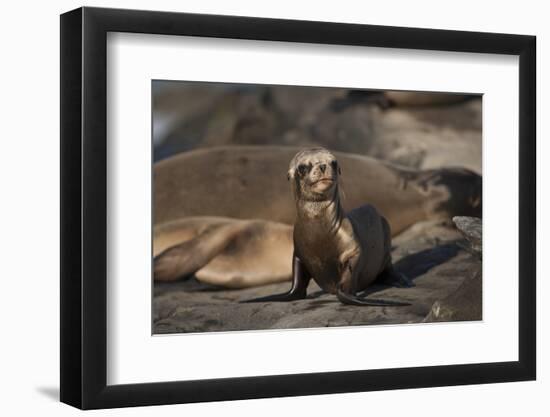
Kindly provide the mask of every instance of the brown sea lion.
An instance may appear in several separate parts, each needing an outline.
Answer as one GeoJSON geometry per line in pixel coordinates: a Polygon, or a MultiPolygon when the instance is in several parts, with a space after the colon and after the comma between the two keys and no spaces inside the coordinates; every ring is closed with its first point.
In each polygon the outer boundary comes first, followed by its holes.
{"type": "Polygon", "coordinates": [[[193,274],[200,282],[231,288],[244,288],[289,280],[291,276],[290,258],[293,250],[292,237],[292,226],[261,220],[240,220],[216,217],[191,217],[157,226],[154,230],[154,280],[159,281],[173,281],[193,274]]]}
{"type": "MultiPolygon", "coordinates": [[[[231,146],[196,150],[179,154],[154,165],[154,224],[158,225],[190,216],[219,216],[243,219],[261,219],[289,224],[293,224],[295,217],[295,204],[281,173],[287,171],[288,163],[300,148],[280,146],[231,146]]],[[[393,235],[397,234],[418,221],[430,219],[451,219],[454,215],[481,216],[481,201],[482,181],[480,176],[469,170],[460,168],[447,168],[424,170],[410,170],[364,156],[334,152],[345,175],[342,205],[346,211],[369,202],[389,221],[393,235]]]]}
{"type": "Polygon", "coordinates": [[[345,214],[341,204],[338,184],[340,173],[337,160],[330,152],[322,148],[313,148],[298,152],[291,161],[288,176],[291,181],[297,215],[293,235],[294,246],[293,261],[293,283],[291,289],[286,293],[249,300],[254,302],[275,301],[287,301],[305,298],[309,282],[312,278],[325,291],[336,295],[342,303],[363,306],[402,306],[408,303],[374,299],[359,298],[356,294],[364,290],[378,278],[405,286],[411,286],[410,281],[394,270],[391,259],[391,235],[388,221],[371,205],[363,205],[345,214]]]}

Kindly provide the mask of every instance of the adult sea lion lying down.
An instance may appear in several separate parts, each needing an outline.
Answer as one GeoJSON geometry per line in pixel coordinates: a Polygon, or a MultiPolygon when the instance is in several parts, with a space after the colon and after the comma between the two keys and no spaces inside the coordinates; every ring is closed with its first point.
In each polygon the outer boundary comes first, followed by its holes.
{"type": "Polygon", "coordinates": [[[204,283],[231,288],[243,288],[290,280],[291,274],[291,259],[293,251],[292,234],[292,227],[285,224],[261,220],[241,220],[228,218],[206,217],[191,217],[156,226],[154,230],[154,277],[156,281],[172,281],[194,274],[197,279],[204,283]]]}
{"type": "MultiPolygon", "coordinates": [[[[202,216],[177,219],[155,225],[154,239],[155,281],[170,281],[193,274],[203,282],[235,288],[241,288],[291,279],[293,246],[292,227],[285,224],[262,220],[240,220],[228,218],[202,216]]],[[[248,213],[251,206],[257,209],[249,215],[255,217],[274,215],[294,222],[296,205],[288,190],[287,182],[269,177],[269,172],[280,160],[279,152],[287,154],[289,149],[277,147],[270,153],[261,152],[262,148],[247,147],[192,152],[188,155],[181,155],[155,166],[155,208],[156,220],[169,218],[170,210],[162,210],[164,204],[174,204],[186,214],[197,212],[195,203],[207,213],[217,213],[225,207],[229,214],[239,214],[237,200],[241,202],[243,211],[248,213]],[[191,187],[196,194],[196,199],[185,186],[190,177],[180,176],[186,172],[200,182],[193,168],[205,174],[203,189],[191,187]],[[287,192],[280,191],[278,200],[260,204],[280,182],[284,184],[287,192]],[[287,196],[293,213],[286,218],[272,208],[273,204],[284,210],[287,196]],[[252,182],[241,183],[241,190],[250,200],[243,201],[243,196],[236,192],[235,178],[243,182],[246,177],[252,182]],[[247,165],[251,170],[246,176],[238,163],[247,165]],[[204,169],[205,159],[218,164],[210,164],[211,170],[204,169]],[[219,183],[225,184],[228,188],[216,194],[219,183]],[[254,178],[266,188],[258,189],[252,183],[254,178]],[[265,163],[266,170],[259,168],[256,158],[265,163]],[[183,185],[178,189],[176,185],[181,178],[183,185]],[[177,194],[175,199],[167,189],[177,194]],[[231,169],[231,160],[236,165],[231,169]],[[158,198],[158,192],[165,194],[158,198]],[[255,190],[260,196],[254,196],[255,190]],[[218,204],[211,204],[218,199],[218,204]]],[[[394,222],[403,228],[409,225],[397,216],[399,207],[403,217],[411,224],[428,216],[446,218],[445,213],[481,211],[481,177],[464,170],[434,170],[417,172],[400,169],[373,159],[338,153],[348,164],[352,184],[358,170],[373,187],[369,189],[363,188],[365,201],[384,201],[395,217],[394,222]],[[398,183],[385,192],[379,184],[392,184],[392,180],[398,183]],[[377,183],[368,168],[382,175],[377,183]]],[[[357,193],[351,192],[352,198],[359,199],[357,193]]],[[[382,233],[389,233],[385,225],[382,233]]]]}
{"type": "MultiPolygon", "coordinates": [[[[285,177],[289,162],[301,148],[278,146],[234,146],[203,149],[182,153],[154,165],[154,224],[158,225],[191,216],[217,216],[241,219],[262,219],[293,225],[295,218],[295,205],[285,177]]],[[[464,168],[447,168],[424,170],[412,170],[399,167],[370,157],[334,152],[343,174],[343,208],[348,211],[369,202],[389,221],[393,235],[397,234],[418,221],[433,219],[450,219],[456,215],[481,217],[482,180],[480,176],[464,168]]]]}

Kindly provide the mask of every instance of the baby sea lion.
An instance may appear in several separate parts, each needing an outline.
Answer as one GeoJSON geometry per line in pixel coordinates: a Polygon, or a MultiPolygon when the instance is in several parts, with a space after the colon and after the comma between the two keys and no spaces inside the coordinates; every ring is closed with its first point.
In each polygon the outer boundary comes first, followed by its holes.
{"type": "Polygon", "coordinates": [[[378,278],[404,286],[412,286],[405,277],[394,270],[391,258],[391,236],[389,224],[372,205],[363,205],[345,214],[341,204],[338,184],[341,170],[335,157],[328,150],[321,148],[313,148],[298,152],[291,161],[288,173],[295,201],[296,217],[293,234],[294,247],[293,260],[293,283],[291,289],[286,293],[249,300],[253,302],[276,301],[287,301],[305,298],[309,282],[312,278],[325,292],[336,294],[341,303],[364,306],[402,306],[408,303],[374,299],[359,298],[357,294],[364,290],[378,278]]]}

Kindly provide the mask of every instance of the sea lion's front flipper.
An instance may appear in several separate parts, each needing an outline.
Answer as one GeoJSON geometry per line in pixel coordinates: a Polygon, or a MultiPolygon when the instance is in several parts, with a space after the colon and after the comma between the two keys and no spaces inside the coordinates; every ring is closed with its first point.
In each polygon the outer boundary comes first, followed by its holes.
{"type": "Polygon", "coordinates": [[[300,293],[290,290],[289,292],[283,293],[262,297],[246,300],[240,301],[240,303],[245,303],[266,302],[285,302],[297,300],[306,298],[304,297],[306,296],[300,293]]]}
{"type": "Polygon", "coordinates": [[[307,288],[311,277],[299,257],[294,254],[293,257],[293,266],[292,270],[293,282],[291,289],[287,292],[248,300],[241,301],[242,303],[261,302],[280,302],[291,301],[305,298],[307,294],[307,288]]]}

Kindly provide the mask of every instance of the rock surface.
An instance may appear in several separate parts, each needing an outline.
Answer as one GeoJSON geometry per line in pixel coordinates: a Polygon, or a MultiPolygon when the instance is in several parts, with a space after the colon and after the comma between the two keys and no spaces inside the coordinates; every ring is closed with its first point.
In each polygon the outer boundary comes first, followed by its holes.
{"type": "Polygon", "coordinates": [[[241,290],[231,290],[207,287],[193,280],[183,282],[154,284],[153,317],[153,331],[158,334],[190,332],[303,328],[360,325],[415,323],[426,321],[481,320],[481,276],[471,279],[479,272],[480,262],[478,258],[462,248],[466,243],[461,234],[452,226],[438,222],[423,222],[415,225],[394,240],[393,256],[396,268],[414,281],[415,288],[398,288],[376,285],[367,290],[365,296],[408,301],[412,305],[405,307],[360,307],[343,305],[332,295],[322,293],[315,283],[310,284],[307,299],[284,303],[253,303],[241,304],[239,301],[288,290],[289,282],[241,290]],[[434,303],[444,300],[452,300],[453,293],[460,305],[452,304],[453,312],[449,316],[441,306],[438,315],[433,314],[434,303]]]}
{"type": "Polygon", "coordinates": [[[470,246],[470,249],[481,257],[482,249],[482,222],[480,218],[472,217],[460,216],[456,216],[452,219],[456,225],[458,229],[464,236],[467,240],[470,246]]]}
{"type": "Polygon", "coordinates": [[[480,218],[461,216],[455,216],[453,220],[458,229],[467,240],[467,244],[466,249],[474,255],[474,259],[472,263],[472,273],[464,281],[456,291],[452,293],[442,300],[434,303],[430,312],[424,320],[425,322],[434,321],[452,321],[475,320],[482,316],[482,222],[480,218]]]}
{"type": "Polygon", "coordinates": [[[482,316],[482,278],[481,263],[479,263],[479,267],[475,268],[471,276],[466,278],[458,289],[440,301],[436,301],[433,305],[429,313],[423,321],[427,322],[466,321],[479,320],[482,316]]]}

